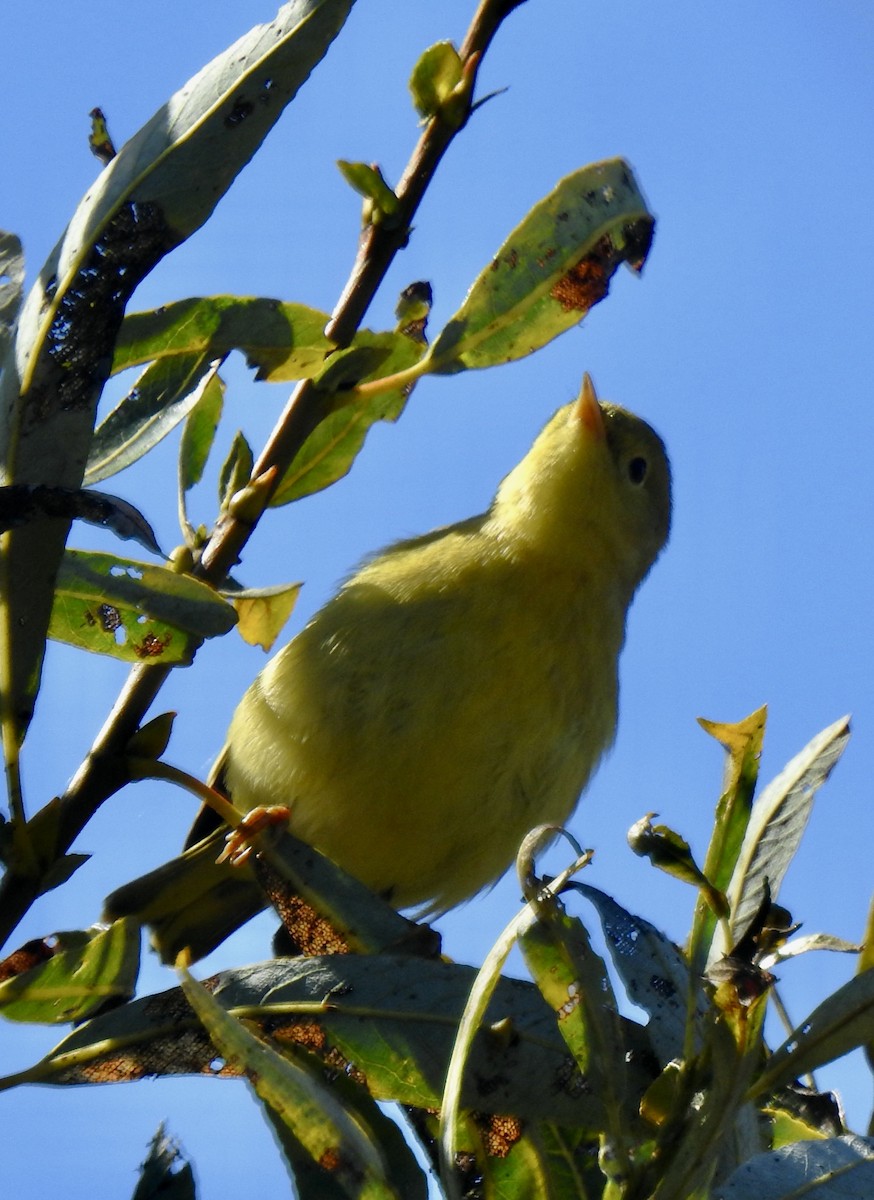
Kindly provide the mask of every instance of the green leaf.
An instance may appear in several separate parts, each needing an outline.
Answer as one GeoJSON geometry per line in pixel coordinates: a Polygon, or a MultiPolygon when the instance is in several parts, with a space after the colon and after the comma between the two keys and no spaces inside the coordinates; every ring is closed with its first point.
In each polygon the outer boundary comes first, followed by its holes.
{"type": "MultiPolygon", "coordinates": [[[[388,1177],[397,1193],[405,1200],[427,1200],[428,1184],[400,1128],[354,1080],[342,1072],[331,1072],[330,1088],[356,1123],[367,1129],[372,1140],[379,1147],[388,1177]]],[[[262,1109],[285,1157],[298,1200],[346,1200],[347,1193],[336,1176],[327,1174],[311,1157],[289,1127],[269,1104],[263,1102],[262,1109]]]]}
{"type": "Polygon", "coordinates": [[[238,591],[221,593],[234,605],[238,618],[237,630],[244,641],[251,645],[260,645],[266,652],[271,649],[293,610],[302,585],[301,582],[258,589],[242,589],[238,591]]]}
{"type": "Polygon", "coordinates": [[[152,1139],[146,1159],[141,1166],[139,1179],[131,1200],[195,1200],[195,1190],[194,1177],[191,1165],[184,1157],[177,1142],[166,1134],[163,1121],[152,1139]]]}
{"type": "MultiPolygon", "coordinates": [[[[466,1088],[472,1075],[475,1039],[482,1034],[489,1009],[504,980],[501,973],[506,960],[517,941],[520,929],[533,918],[527,904],[507,925],[489,951],[481,967],[477,970],[465,996],[442,1085],[439,1132],[441,1175],[445,1183],[455,1161],[466,1088]]],[[[492,1026],[492,1033],[505,1032],[499,1023],[492,1026]]],[[[520,1109],[508,1107],[507,1111],[518,1114],[520,1109]]]]}
{"type": "Polygon", "coordinates": [[[95,483],[121,471],[142,457],[162,440],[192,411],[215,378],[220,365],[219,359],[211,361],[200,355],[184,355],[176,358],[156,361],[141,374],[131,390],[109,414],[96,431],[91,447],[85,478],[87,484],[95,483]]]}
{"type": "Polygon", "coordinates": [[[874,969],[869,969],[849,980],[814,1010],[770,1057],[753,1090],[753,1096],[769,1092],[834,1060],[849,1052],[874,1040],[874,969]]]}
{"type": "Polygon", "coordinates": [[[183,992],[205,1027],[214,1045],[229,1066],[246,1076],[259,1098],[271,1107],[317,1163],[324,1163],[332,1178],[340,1182],[347,1196],[369,1200],[388,1200],[399,1195],[389,1184],[381,1154],[368,1129],[362,1127],[350,1114],[319,1072],[292,1049],[281,1055],[228,1012],[210,992],[183,970],[181,974],[183,992]]]}
{"type": "Polygon", "coordinates": [[[820,1140],[826,1136],[822,1131],[795,1114],[778,1107],[770,1107],[763,1108],[763,1114],[771,1122],[771,1145],[774,1150],[793,1142],[811,1140],[820,1140]]]}
{"type": "Polygon", "coordinates": [[[67,550],[61,565],[49,632],[51,637],[94,652],[103,653],[130,662],[188,663],[201,640],[226,633],[237,621],[233,609],[204,583],[162,567],[109,555],[67,550]]]}
{"type": "Polygon", "coordinates": [[[280,506],[325,488],[347,474],[364,443],[368,431],[377,420],[396,421],[404,409],[411,390],[409,383],[365,397],[352,397],[345,403],[342,388],[374,379],[385,378],[401,372],[421,361],[426,347],[417,340],[396,332],[373,333],[365,330],[358,333],[349,349],[336,354],[317,383],[321,389],[336,392],[336,408],[316,428],[306,440],[287,471],[271,501],[271,506],[280,506]]]}
{"type": "Polygon", "coordinates": [[[495,365],[527,356],[582,320],[591,307],[606,295],[612,275],[623,260],[637,272],[641,269],[651,242],[653,222],[629,166],[619,158],[587,166],[562,180],[553,192],[535,206],[502,245],[490,265],[478,276],[460,309],[435,339],[428,360],[428,371],[439,374],[495,365]]]}
{"type": "MultiPolygon", "coordinates": [[[[290,0],[268,24],[256,26],[196,74],[124,146],[93,182],[20,311],[14,350],[0,380],[0,457],[5,475],[0,482],[80,488],[92,433],[97,403],[110,368],[114,343],[129,295],[162,258],[201,226],[325,53],[349,13],[354,0],[290,0]]],[[[9,532],[0,566],[0,690],[6,755],[13,757],[29,723],[40,676],[56,576],[69,528],[61,519],[50,526],[26,527],[9,532]]]]}
{"type": "Polygon", "coordinates": [[[843,1137],[812,1141],[804,1140],[755,1156],[737,1168],[724,1184],[715,1189],[714,1200],[835,1200],[858,1200],[874,1194],[874,1139],[848,1135],[843,1137]]]}
{"type": "Polygon", "coordinates": [[[220,508],[225,509],[234,495],[244,487],[249,481],[254,463],[254,456],[247,440],[240,430],[235,436],[219,475],[218,487],[220,508]]]}
{"type": "Polygon", "coordinates": [[[589,1086],[602,1098],[607,1114],[606,1130],[617,1154],[624,1155],[630,1145],[630,1134],[622,1119],[628,1108],[625,1095],[626,1052],[615,999],[604,962],[592,949],[587,932],[580,921],[564,912],[557,903],[540,903],[534,906],[538,917],[520,930],[519,945],[535,983],[556,1014],[560,1031],[589,1086]]]}
{"type": "Polygon", "coordinates": [[[334,344],[322,333],[329,319],[328,314],[302,305],[273,299],[217,295],[184,299],[157,309],[131,314],[123,322],[115,350],[113,373],[147,362],[191,354],[213,359],[226,357],[233,349],[242,352],[250,366],[257,369],[259,379],[271,382],[280,382],[312,377],[322,370],[334,344]]]}
{"type": "Polygon", "coordinates": [[[375,224],[386,217],[390,217],[397,212],[399,205],[397,196],[387,183],[378,168],[361,162],[352,162],[345,160],[338,160],[338,166],[346,181],[360,194],[365,197],[367,221],[375,224]]]}
{"type": "MultiPolygon", "coordinates": [[[[722,793],[717,804],[714,826],[703,869],[705,876],[721,893],[725,893],[735,867],[749,820],[764,737],[767,708],[762,707],[739,723],[723,724],[699,718],[701,727],[724,746],[727,752],[722,793]]],[[[689,938],[689,962],[694,975],[702,974],[708,962],[716,927],[717,914],[702,896],[696,905],[692,931],[689,938]]]]}
{"type": "Polygon", "coordinates": [[[83,521],[110,530],[122,539],[139,541],[144,547],[159,555],[161,551],[151,527],[141,513],[131,505],[117,497],[99,491],[80,489],[71,489],[41,485],[12,485],[0,488],[0,530],[7,530],[33,521],[60,518],[83,521]]]}
{"type": "Polygon", "coordinates": [[[416,64],[409,80],[409,87],[416,111],[424,121],[437,114],[462,80],[463,75],[461,58],[451,42],[442,41],[426,49],[416,64]]]}
{"type": "MultiPolygon", "coordinates": [[[[825,729],[806,746],[763,791],[754,804],[743,842],[728,890],[732,913],[732,934],[736,942],[740,940],[761,906],[767,886],[772,902],[776,899],[784,875],[797,849],[809,818],[816,792],[825,781],[845,749],[850,734],[849,721],[846,716],[825,729]]],[[[729,947],[721,946],[718,952],[726,953],[729,947]]]]}
{"type": "Polygon", "coordinates": [[[110,1002],[119,1003],[130,999],[134,991],[139,968],[140,928],[134,921],[120,919],[107,928],[98,927],[85,931],[60,932],[38,944],[48,947],[49,955],[43,962],[0,983],[0,1013],[9,1020],[46,1024],[66,1023],[84,1020],[110,1002]]]}
{"type": "Polygon", "coordinates": [[[179,485],[181,493],[188,491],[201,480],[222,414],[226,386],[220,376],[214,374],[206,382],[195,405],[186,419],[180,446],[179,459],[179,485]]]}

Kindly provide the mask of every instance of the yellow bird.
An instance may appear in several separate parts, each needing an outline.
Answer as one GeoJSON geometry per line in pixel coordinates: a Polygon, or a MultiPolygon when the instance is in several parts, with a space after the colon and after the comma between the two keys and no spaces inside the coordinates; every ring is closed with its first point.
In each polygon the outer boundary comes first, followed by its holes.
{"type": "MultiPolygon", "coordinates": [[[[233,717],[222,759],[223,780],[237,809],[287,804],[290,830],[400,908],[416,907],[423,915],[444,911],[496,881],[511,863],[526,832],[536,824],[565,822],[616,731],[619,659],[630,601],[667,540],[671,520],[670,471],[663,442],[644,421],[615,405],[599,403],[588,375],[578,399],[558,410],[481,515],[390,546],[362,565],[294,639],[270,661],[243,697],[233,717]]],[[[124,898],[132,884],[109,899],[112,916],[138,907],[124,898]]]]}

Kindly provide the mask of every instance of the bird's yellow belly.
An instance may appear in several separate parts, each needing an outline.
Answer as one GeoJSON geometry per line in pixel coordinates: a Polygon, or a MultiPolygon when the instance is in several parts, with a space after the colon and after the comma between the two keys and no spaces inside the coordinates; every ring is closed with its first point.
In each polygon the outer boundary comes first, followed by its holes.
{"type": "MultiPolygon", "coordinates": [[[[289,803],[292,831],[397,905],[436,911],[449,907],[495,881],[511,862],[525,833],[536,824],[565,822],[614,732],[616,715],[616,652],[605,638],[606,671],[600,663],[576,661],[557,630],[539,621],[540,654],[514,657],[511,644],[497,657],[478,648],[495,645],[495,636],[459,648],[467,662],[455,672],[445,658],[453,638],[439,638],[412,663],[394,663],[386,647],[378,678],[360,678],[339,655],[335,681],[326,680],[324,645],[319,645],[317,679],[308,680],[306,638],[298,638],[285,662],[278,658],[277,679],[266,671],[249,694],[245,738],[230,731],[229,786],[237,807],[289,803]],[[292,719],[294,712],[310,714],[306,726],[292,719]]],[[[532,632],[525,617],[517,633],[530,649],[532,632]]]]}

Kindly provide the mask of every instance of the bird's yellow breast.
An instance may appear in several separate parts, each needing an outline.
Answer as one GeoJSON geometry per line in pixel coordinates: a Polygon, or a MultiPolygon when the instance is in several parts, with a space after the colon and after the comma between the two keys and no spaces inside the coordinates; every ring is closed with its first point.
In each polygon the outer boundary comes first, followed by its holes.
{"type": "Polygon", "coordinates": [[[444,909],[494,881],[507,866],[525,833],[536,823],[565,821],[615,729],[617,698],[616,662],[623,638],[624,607],[603,603],[586,574],[504,555],[474,524],[451,535],[421,539],[392,554],[390,572],[381,558],[366,566],[262,673],[239,708],[229,734],[228,784],[238,808],[263,803],[289,803],[292,830],[398,905],[444,909]]]}

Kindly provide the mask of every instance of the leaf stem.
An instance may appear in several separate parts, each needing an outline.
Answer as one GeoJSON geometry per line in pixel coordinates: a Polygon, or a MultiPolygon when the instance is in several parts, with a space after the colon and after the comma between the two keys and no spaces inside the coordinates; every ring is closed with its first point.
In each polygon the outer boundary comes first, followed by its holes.
{"type": "Polygon", "coordinates": [[[223,822],[233,829],[239,827],[244,815],[237,809],[220,793],[201,780],[182,769],[160,760],[148,758],[128,758],[131,782],[152,778],[172,783],[192,793],[216,812],[223,822]]]}
{"type": "Polygon", "coordinates": [[[350,397],[354,400],[366,400],[376,395],[403,388],[409,388],[422,377],[430,373],[433,364],[427,356],[418,362],[407,368],[391,375],[368,381],[362,382],[343,394],[345,399],[350,397]]]}

